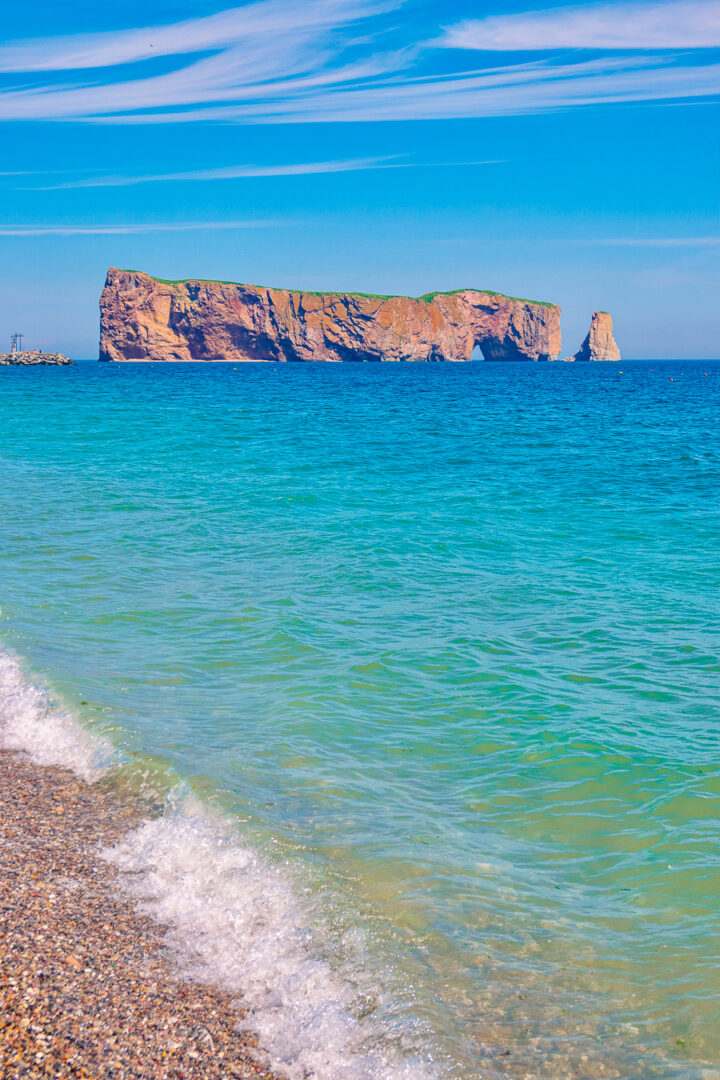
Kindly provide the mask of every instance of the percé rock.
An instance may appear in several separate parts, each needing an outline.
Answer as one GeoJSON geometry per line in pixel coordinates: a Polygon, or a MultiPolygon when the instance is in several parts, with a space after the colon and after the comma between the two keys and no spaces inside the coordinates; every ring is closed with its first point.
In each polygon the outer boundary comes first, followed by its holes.
{"type": "Polygon", "coordinates": [[[0,365],[7,366],[36,365],[72,365],[74,362],[62,354],[58,353],[44,353],[36,351],[23,350],[18,352],[0,354],[0,365]]]}
{"type": "Polygon", "coordinates": [[[487,360],[556,360],[560,350],[560,308],[555,305],[518,299],[491,292],[471,290],[432,294],[420,298],[305,292],[225,282],[190,280],[173,282],[155,279],[146,273],[109,268],[100,303],[101,319],[100,360],[111,361],[469,361],[476,344],[487,360]]]}
{"type": "Polygon", "coordinates": [[[613,325],[611,315],[606,312],[593,312],[590,329],[582,345],[572,358],[576,361],[621,361],[620,351],[613,337],[613,325]]]}

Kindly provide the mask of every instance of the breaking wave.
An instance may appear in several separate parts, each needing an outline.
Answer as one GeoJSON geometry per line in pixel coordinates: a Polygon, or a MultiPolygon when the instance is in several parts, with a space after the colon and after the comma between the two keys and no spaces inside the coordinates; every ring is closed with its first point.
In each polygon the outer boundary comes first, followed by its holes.
{"type": "Polygon", "coordinates": [[[33,763],[45,766],[53,765],[67,768],[89,783],[96,781],[110,768],[115,757],[115,750],[109,740],[86,729],[66,710],[52,702],[46,693],[26,678],[17,659],[10,653],[0,651],[0,746],[6,749],[25,752],[33,763]]]}
{"type": "MultiPolygon", "coordinates": [[[[415,1021],[399,1022],[389,1002],[384,973],[373,974],[361,927],[343,926],[324,948],[338,956],[336,965],[321,956],[313,932],[316,897],[305,899],[286,872],[243,843],[230,824],[191,799],[180,797],[160,817],[147,821],[101,855],[120,870],[123,888],[136,899],[139,908],[168,928],[165,941],[182,973],[236,994],[247,1016],[242,1025],[256,1033],[271,1066],[294,1080],[431,1080],[439,1075],[427,1046],[427,1035],[415,1021]]],[[[10,654],[0,652],[0,746],[26,753],[35,764],[66,767],[88,782],[97,781],[119,760],[109,740],[88,730],[24,676],[20,663],[10,654]]]]}

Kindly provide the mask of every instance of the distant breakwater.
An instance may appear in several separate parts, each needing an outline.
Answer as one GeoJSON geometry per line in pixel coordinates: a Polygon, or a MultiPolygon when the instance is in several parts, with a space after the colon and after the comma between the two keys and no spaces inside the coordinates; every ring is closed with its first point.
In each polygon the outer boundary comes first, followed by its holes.
{"type": "Polygon", "coordinates": [[[12,353],[4,353],[0,354],[0,365],[4,366],[43,365],[63,366],[68,365],[72,365],[73,361],[66,356],[60,353],[47,353],[25,350],[12,353]]]}

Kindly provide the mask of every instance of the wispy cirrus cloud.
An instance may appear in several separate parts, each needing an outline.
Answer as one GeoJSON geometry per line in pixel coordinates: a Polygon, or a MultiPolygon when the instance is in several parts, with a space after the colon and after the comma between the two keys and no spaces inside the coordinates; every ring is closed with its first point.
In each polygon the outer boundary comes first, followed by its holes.
{"type": "Polygon", "coordinates": [[[147,183],[201,181],[285,177],[391,169],[440,168],[456,168],[499,164],[503,163],[501,159],[451,162],[404,162],[388,158],[367,158],[325,162],[274,165],[261,166],[243,165],[162,174],[106,176],[85,178],[54,185],[47,185],[30,189],[46,191],[85,188],[132,186],[147,183]]]}
{"type": "Polygon", "coordinates": [[[232,179],[285,177],[363,171],[384,167],[391,159],[385,158],[367,158],[333,161],[259,166],[247,164],[217,168],[184,171],[180,172],[142,175],[120,175],[85,178],[54,185],[45,185],[31,190],[59,190],[81,188],[120,187],[159,182],[228,180],[232,179]]]}
{"type": "Polygon", "coordinates": [[[720,78],[720,64],[714,63],[690,66],[669,63],[655,56],[639,56],[566,63],[541,61],[455,74],[445,78],[399,78],[368,85],[299,92],[289,98],[250,101],[219,107],[212,106],[148,114],[118,115],[87,119],[93,122],[133,124],[215,121],[272,124],[418,120],[527,114],[570,107],[669,100],[684,101],[716,96],[720,78]]]}
{"type": "Polygon", "coordinates": [[[301,6],[290,0],[260,0],[210,17],[187,21],[165,27],[19,42],[0,48],[0,73],[68,72],[141,63],[138,78],[116,77],[111,70],[89,83],[50,83],[39,87],[34,79],[26,88],[16,85],[0,93],[0,116],[5,120],[78,119],[115,114],[130,114],[144,110],[256,99],[260,96],[290,97],[296,92],[326,85],[350,85],[399,70],[408,62],[411,48],[345,57],[354,37],[347,32],[351,24],[377,16],[395,6],[400,0],[306,0],[301,6]],[[187,53],[198,57],[173,69],[157,72],[157,57],[184,57],[187,53]]]}
{"type": "Polygon", "coordinates": [[[610,50],[671,50],[720,47],[720,7],[715,0],[666,0],[662,2],[616,4],[604,3],[573,8],[567,7],[466,20],[448,28],[437,44],[450,48],[491,51],[527,51],[573,49],[610,50]]]}
{"type": "Polygon", "coordinates": [[[0,224],[0,236],[14,237],[83,235],[87,236],[145,234],[160,232],[175,232],[234,229],[250,229],[285,225],[283,220],[256,220],[154,223],[106,224],[46,224],[30,225],[0,224]]]}
{"type": "Polygon", "coordinates": [[[164,26],[39,38],[10,43],[0,47],[0,72],[64,71],[109,67],[167,56],[204,52],[260,42],[265,46],[263,53],[267,57],[271,41],[279,42],[279,54],[291,52],[294,38],[307,39],[397,7],[399,0],[310,0],[300,5],[285,0],[258,0],[211,15],[164,26]]]}
{"type": "Polygon", "coordinates": [[[688,49],[716,42],[715,17],[707,0],[672,0],[627,6],[621,19],[609,5],[470,20],[448,28],[440,39],[398,42],[398,27],[393,29],[395,47],[378,48],[388,28],[381,17],[399,5],[393,0],[309,0],[300,5],[292,0],[260,0],[216,15],[160,27],[12,43],[0,49],[0,71],[27,74],[27,83],[0,91],[0,115],[9,120],[72,120],[97,123],[147,124],[210,121],[251,124],[420,120],[518,114],[582,106],[650,101],[685,101],[718,95],[720,67],[693,54],[653,50],[688,49]],[[549,58],[457,72],[455,50],[548,50],[568,49],[623,50],[623,54],[592,58],[549,58]],[[37,85],[36,72],[62,73],[62,81],[37,85]],[[92,82],[70,81],[68,73],[95,69],[92,82]],[[432,59],[433,75],[421,74],[426,66],[432,59]],[[164,57],[159,71],[153,57],[164,57]]]}

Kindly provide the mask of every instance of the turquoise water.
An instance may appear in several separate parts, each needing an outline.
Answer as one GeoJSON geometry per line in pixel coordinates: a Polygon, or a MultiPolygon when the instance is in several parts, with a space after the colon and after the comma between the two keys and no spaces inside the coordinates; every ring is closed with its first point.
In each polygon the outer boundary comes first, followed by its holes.
{"type": "MultiPolygon", "coordinates": [[[[177,781],[296,898],[302,948],[347,989],[347,1011],[362,1027],[362,1045],[381,1055],[372,1067],[340,1045],[312,1074],[321,1077],[390,1076],[385,1061],[444,1077],[720,1078],[719,942],[720,872],[716,532],[720,363],[626,361],[621,365],[138,365],[0,370],[0,641],[85,726],[109,735],[124,757],[115,780],[165,791],[177,781]]],[[[206,880],[213,879],[213,843],[203,850],[206,880]]],[[[279,1055],[310,1067],[295,1043],[279,1055]]],[[[188,950],[195,931],[183,915],[188,950]]],[[[218,954],[218,981],[230,980],[218,954]]]]}

